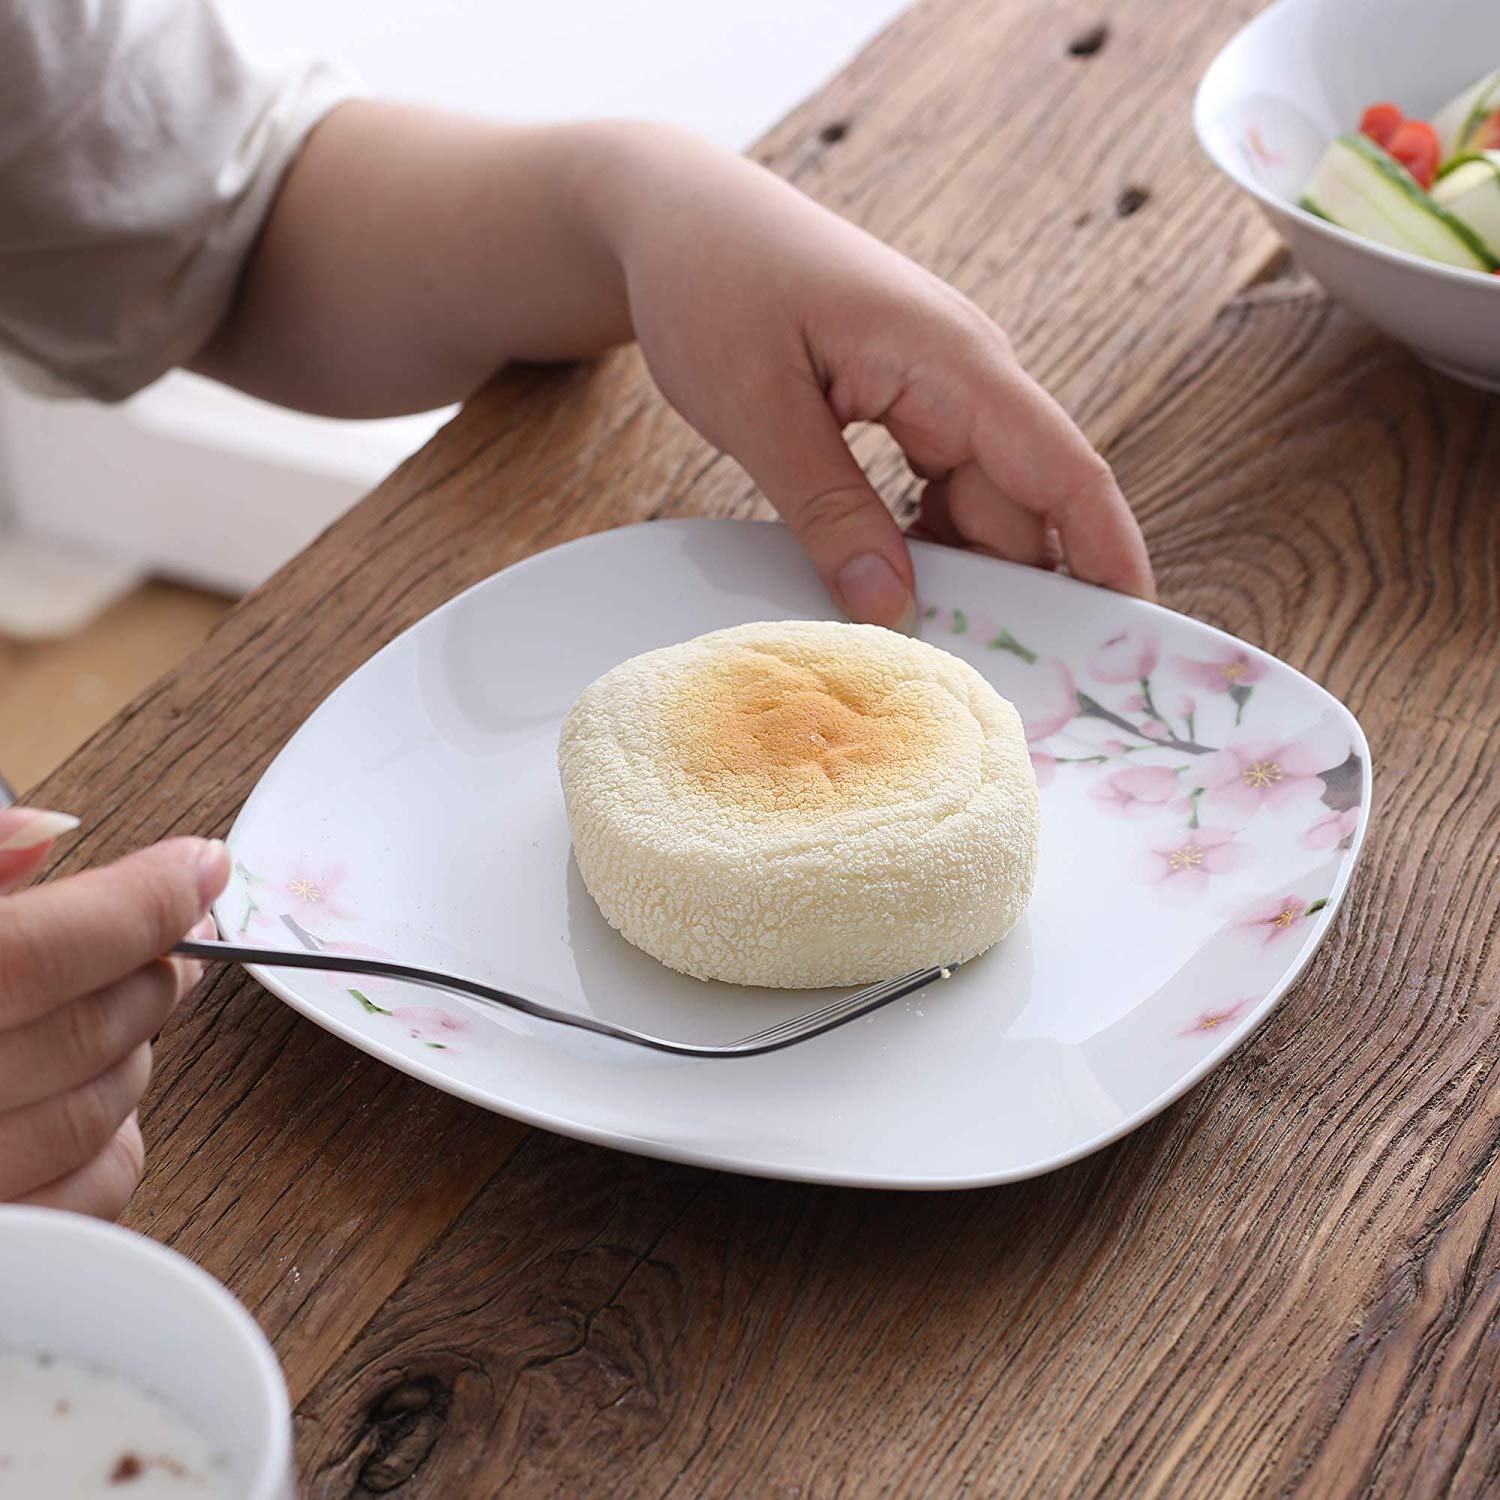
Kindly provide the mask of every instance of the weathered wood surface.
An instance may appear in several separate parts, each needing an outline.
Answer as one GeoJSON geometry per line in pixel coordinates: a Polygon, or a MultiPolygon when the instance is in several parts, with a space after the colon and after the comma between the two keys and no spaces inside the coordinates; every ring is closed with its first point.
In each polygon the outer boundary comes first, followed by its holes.
{"type": "MultiPolygon", "coordinates": [[[[342,1046],[245,981],[221,976],[169,1026],[145,1120],[152,1162],[129,1221],[197,1258],[249,1303],[277,1343],[298,1407],[298,1459],[309,1496],[1130,1495],[1477,1495],[1500,1490],[1500,1091],[1496,1087],[1500,879],[1500,406],[1423,371],[1286,271],[1262,225],[1192,150],[1186,114],[1192,79],[1253,5],[1117,3],[1102,50],[1068,54],[1106,11],[1032,0],[928,0],[766,141],[762,159],[951,278],[1005,322],[1025,358],[1104,442],[1147,526],[1167,602],[1253,639],[1320,678],[1358,712],[1372,740],[1377,797],[1371,844],[1334,936],[1271,1023],[1193,1094],[1117,1147],[1032,1184],[956,1195],[884,1195],[764,1183],[636,1159],[537,1133],[438,1095],[342,1046]]],[[[458,589],[523,555],[591,529],[659,513],[752,511],[750,486],[665,410],[629,352],[589,370],[507,373],[397,474],[225,622],[196,657],[103,732],[37,793],[89,819],[66,870],[172,831],[222,832],[270,758],[318,700],[377,647],[458,589]]],[[[904,481],[873,435],[859,447],[897,504],[904,481]]]]}

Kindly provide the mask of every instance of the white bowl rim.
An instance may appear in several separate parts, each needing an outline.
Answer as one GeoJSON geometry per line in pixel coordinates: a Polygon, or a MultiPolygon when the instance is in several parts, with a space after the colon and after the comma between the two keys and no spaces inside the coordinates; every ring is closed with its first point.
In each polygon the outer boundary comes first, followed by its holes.
{"type": "MultiPolygon", "coordinates": [[[[280,1495],[291,1469],[291,1408],[284,1375],[266,1334],[245,1306],[211,1274],[179,1252],[135,1231],[75,1212],[27,1205],[0,1204],[0,1245],[14,1243],[17,1236],[26,1235],[44,1244],[67,1240],[87,1243],[99,1257],[151,1262],[184,1281],[201,1294],[233,1325],[269,1412],[271,1430],[264,1434],[260,1458],[249,1478],[246,1494],[256,1500],[280,1495]]],[[[104,1368],[114,1368],[107,1359],[100,1362],[104,1368]]]]}
{"type": "Polygon", "coordinates": [[[1500,292],[1500,273],[1488,273],[1435,261],[1383,244],[1343,228],[1306,210],[1297,201],[1275,194],[1243,172],[1239,165],[1217,150],[1210,137],[1205,97],[1212,79],[1230,50],[1250,33],[1270,23],[1277,14],[1318,0],[1275,0],[1236,31],[1217,52],[1196,87],[1193,105],[1193,124],[1200,147],[1224,175],[1271,210],[1286,213],[1305,228],[1391,264],[1405,266],[1439,279],[1467,286],[1490,284],[1493,291],[1500,292]]]}

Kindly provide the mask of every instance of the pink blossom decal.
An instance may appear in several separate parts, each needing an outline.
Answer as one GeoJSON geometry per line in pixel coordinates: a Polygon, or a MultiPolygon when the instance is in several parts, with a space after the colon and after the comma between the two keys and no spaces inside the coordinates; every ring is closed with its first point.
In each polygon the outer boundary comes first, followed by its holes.
{"type": "Polygon", "coordinates": [[[1243,998],[1227,1006],[1204,1010],[1189,1027],[1178,1033],[1180,1037],[1191,1038],[1216,1031],[1231,1023],[1251,1007],[1254,1002],[1249,998],[1243,998]]]}
{"type": "Polygon", "coordinates": [[[1028,743],[1035,744],[1053,737],[1069,725],[1079,712],[1078,694],[1074,678],[1065,664],[1055,657],[1035,662],[1035,672],[1027,674],[1024,688],[1013,701],[1022,718],[1028,743]]]}
{"type": "Polygon", "coordinates": [[[449,1050],[453,1040],[466,1034],[471,1028],[471,1020],[436,1006],[406,1006],[389,1011],[390,1017],[405,1028],[412,1039],[421,1041],[428,1047],[440,1050],[449,1050]]]}
{"type": "Polygon", "coordinates": [[[339,894],[349,878],[347,870],[340,862],[316,864],[302,856],[290,861],[276,874],[266,875],[250,870],[240,862],[235,869],[245,884],[246,908],[238,929],[240,936],[252,931],[263,933],[278,922],[294,921],[309,932],[355,917],[355,913],[339,894]]]}
{"type": "Polygon", "coordinates": [[[1177,657],[1174,664],[1181,675],[1196,686],[1211,693],[1228,695],[1236,705],[1235,725],[1241,722],[1255,685],[1265,677],[1269,669],[1266,663],[1253,656],[1245,648],[1229,645],[1208,659],[1177,657]]]}
{"type": "Polygon", "coordinates": [[[300,858],[290,866],[280,883],[280,890],[294,905],[302,919],[341,921],[351,919],[356,914],[341,901],[339,893],[347,880],[347,870],[340,864],[316,864],[300,858]]]}
{"type": "Polygon", "coordinates": [[[1117,816],[1136,818],[1152,816],[1174,797],[1179,788],[1177,773],[1169,768],[1153,766],[1140,766],[1112,773],[1090,790],[1092,797],[1105,810],[1117,816]]]}
{"type": "Polygon", "coordinates": [[[1055,779],[1057,768],[1057,761],[1055,757],[1044,752],[1032,751],[1030,757],[1038,788],[1046,787],[1055,779]]]}
{"type": "Polygon", "coordinates": [[[1131,628],[1110,637],[1089,657],[1088,670],[1091,676],[1098,681],[1111,684],[1141,681],[1149,677],[1156,668],[1160,654],[1159,638],[1153,630],[1131,628]]]}
{"type": "Polygon", "coordinates": [[[1179,890],[1195,893],[1206,889],[1213,877],[1230,873],[1240,866],[1245,852],[1234,830],[1208,827],[1188,828],[1175,836],[1157,839],[1152,848],[1153,878],[1159,883],[1169,883],[1179,890]]]}
{"type": "Polygon", "coordinates": [[[1328,904],[1326,898],[1310,901],[1296,894],[1289,894],[1284,896],[1269,898],[1256,903],[1245,911],[1234,925],[1236,929],[1251,935],[1264,946],[1280,942],[1288,935],[1298,931],[1309,918],[1328,904]]]}
{"type": "Polygon", "coordinates": [[[1263,680],[1267,673],[1267,666],[1242,648],[1229,647],[1208,660],[1179,657],[1175,659],[1175,665],[1182,676],[1199,688],[1209,692],[1229,693],[1237,687],[1248,688],[1263,680]]]}
{"type": "Polygon", "coordinates": [[[1331,811],[1312,824],[1302,836],[1300,845],[1305,849],[1323,851],[1340,847],[1353,838],[1359,824],[1360,808],[1354,807],[1339,811],[1331,811]]]}
{"type": "Polygon", "coordinates": [[[1323,789],[1318,772],[1328,769],[1328,761],[1319,746],[1307,741],[1279,742],[1249,739],[1208,756],[1195,768],[1196,779],[1204,789],[1215,815],[1244,824],[1263,807],[1278,808],[1305,798],[1317,799],[1323,789]]]}

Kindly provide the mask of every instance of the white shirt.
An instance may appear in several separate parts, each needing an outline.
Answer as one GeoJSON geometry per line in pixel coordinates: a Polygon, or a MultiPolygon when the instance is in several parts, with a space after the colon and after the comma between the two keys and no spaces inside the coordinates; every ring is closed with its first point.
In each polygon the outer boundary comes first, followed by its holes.
{"type": "Polygon", "coordinates": [[[123,398],[194,355],[226,315],[239,275],[286,171],[307,134],[329,109],[358,91],[350,79],[320,62],[265,62],[245,56],[208,0],[0,0],[0,356],[30,373],[29,384],[111,400],[123,398]]]}

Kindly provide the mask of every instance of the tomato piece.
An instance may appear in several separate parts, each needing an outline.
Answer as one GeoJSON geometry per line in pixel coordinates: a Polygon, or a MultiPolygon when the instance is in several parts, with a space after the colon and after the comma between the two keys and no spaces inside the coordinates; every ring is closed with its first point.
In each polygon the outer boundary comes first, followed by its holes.
{"type": "Polygon", "coordinates": [[[1360,132],[1385,148],[1405,120],[1402,110],[1392,102],[1374,104],[1364,111],[1360,124],[1360,132]]]}
{"type": "Polygon", "coordinates": [[[1496,110],[1481,123],[1470,142],[1470,149],[1477,151],[1490,150],[1500,150],[1500,110],[1496,110]]]}
{"type": "Polygon", "coordinates": [[[1403,122],[1386,144],[1386,150],[1406,167],[1411,174],[1424,189],[1429,189],[1435,181],[1442,154],[1440,140],[1432,126],[1424,121],[1408,120],[1403,122]]]}

